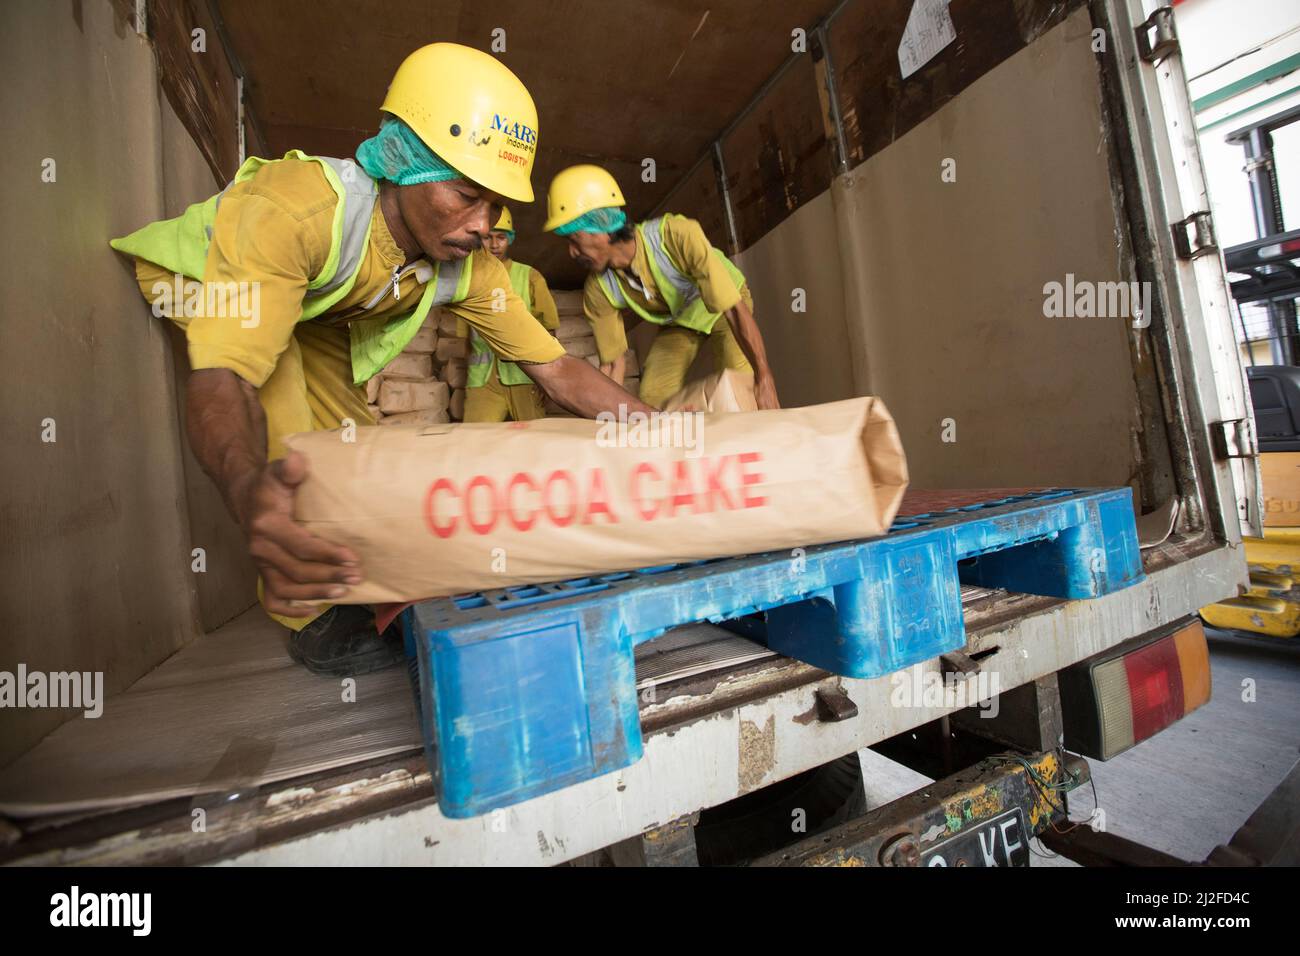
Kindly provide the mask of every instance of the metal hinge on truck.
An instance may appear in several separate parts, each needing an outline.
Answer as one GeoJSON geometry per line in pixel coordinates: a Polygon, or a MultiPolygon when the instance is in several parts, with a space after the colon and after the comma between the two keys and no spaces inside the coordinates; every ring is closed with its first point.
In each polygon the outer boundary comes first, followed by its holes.
{"type": "Polygon", "coordinates": [[[1156,9],[1145,22],[1136,29],[1137,45],[1139,54],[1144,61],[1154,63],[1179,52],[1180,48],[1174,24],[1174,12],[1172,6],[1156,9]]]}
{"type": "MultiPolygon", "coordinates": [[[[1245,418],[1211,423],[1210,432],[1215,460],[1258,459],[1258,448],[1251,418],[1245,418]]],[[[1253,509],[1251,498],[1237,493],[1236,504],[1238,519],[1248,523],[1252,520],[1251,515],[1258,512],[1258,504],[1253,509]]]]}
{"type": "Polygon", "coordinates": [[[1190,259],[1217,251],[1217,242],[1211,213],[1204,211],[1198,211],[1183,219],[1172,224],[1171,228],[1176,254],[1183,259],[1190,259]]]}
{"type": "Polygon", "coordinates": [[[1253,458],[1259,456],[1251,420],[1247,418],[1212,423],[1211,434],[1216,459],[1253,458]]]}

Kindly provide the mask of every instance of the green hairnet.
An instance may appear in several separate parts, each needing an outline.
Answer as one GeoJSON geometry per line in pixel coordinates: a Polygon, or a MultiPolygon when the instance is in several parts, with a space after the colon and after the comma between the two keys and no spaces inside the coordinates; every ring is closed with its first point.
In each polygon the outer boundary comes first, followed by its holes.
{"type": "Polygon", "coordinates": [[[603,207],[591,211],[553,230],[556,235],[566,236],[576,232],[613,233],[624,227],[628,219],[623,209],[616,207],[603,207]]]}
{"type": "Polygon", "coordinates": [[[460,173],[441,159],[400,119],[388,115],[383,121],[378,134],[362,142],[357,149],[356,156],[361,166],[372,178],[386,180],[401,186],[463,178],[460,173]]]}

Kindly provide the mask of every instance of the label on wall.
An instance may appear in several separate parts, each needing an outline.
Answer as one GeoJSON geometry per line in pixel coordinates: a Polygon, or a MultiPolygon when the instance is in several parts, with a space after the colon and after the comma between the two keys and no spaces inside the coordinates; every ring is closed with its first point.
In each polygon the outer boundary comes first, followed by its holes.
{"type": "Polygon", "coordinates": [[[902,78],[906,78],[932,59],[945,47],[955,39],[956,33],[948,8],[948,0],[915,0],[908,19],[898,50],[898,54],[902,78]]]}

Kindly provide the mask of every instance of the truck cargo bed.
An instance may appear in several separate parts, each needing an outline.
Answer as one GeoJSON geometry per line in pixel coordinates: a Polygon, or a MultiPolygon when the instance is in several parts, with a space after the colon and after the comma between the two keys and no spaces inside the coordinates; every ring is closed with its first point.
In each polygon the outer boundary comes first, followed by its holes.
{"type": "MultiPolygon", "coordinates": [[[[314,741],[328,731],[340,739],[318,742],[340,761],[331,769],[294,770],[265,721],[268,714],[294,710],[288,680],[244,685],[240,679],[280,656],[280,678],[297,673],[283,653],[283,635],[256,610],[183,651],[120,697],[177,688],[170,712],[153,709],[135,725],[161,728],[146,747],[110,727],[111,706],[100,720],[67,723],[21,760],[6,785],[4,813],[42,812],[17,821],[23,839],[0,853],[0,859],[28,862],[200,862],[229,858],[260,862],[332,863],[553,864],[580,856],[938,719],[959,707],[893,707],[891,676],[865,680],[842,678],[789,658],[765,658],[671,680],[639,700],[645,757],[630,767],[470,820],[451,820],[439,811],[425,759],[418,751],[418,729],[405,672],[397,670],[357,680],[356,713],[297,724],[294,741],[314,741]],[[132,765],[160,774],[179,771],[170,793],[119,789],[116,800],[72,804],[78,786],[101,797],[104,782],[128,783],[132,765]],[[829,722],[817,716],[817,691],[845,693],[858,708],[853,718],[829,722]],[[241,749],[231,727],[240,728],[244,753],[271,754],[264,766],[219,768],[221,755],[241,749]],[[212,721],[223,713],[229,718],[224,739],[212,721]],[[205,695],[217,706],[199,712],[192,705],[205,695]],[[240,638],[259,648],[254,656],[237,650],[240,638]],[[195,832],[196,810],[204,810],[205,831],[195,832]],[[95,767],[108,768],[96,782],[95,767]]],[[[1133,587],[1090,601],[1068,601],[971,587],[962,593],[968,653],[1000,673],[1004,692],[1055,672],[1138,633],[1163,625],[1233,588],[1239,572],[1234,555],[1204,538],[1175,537],[1142,553],[1147,578],[1133,587]]],[[[322,688],[320,699],[341,700],[338,682],[301,675],[322,688]]],[[[941,670],[937,658],[913,668],[921,676],[941,670]]]]}

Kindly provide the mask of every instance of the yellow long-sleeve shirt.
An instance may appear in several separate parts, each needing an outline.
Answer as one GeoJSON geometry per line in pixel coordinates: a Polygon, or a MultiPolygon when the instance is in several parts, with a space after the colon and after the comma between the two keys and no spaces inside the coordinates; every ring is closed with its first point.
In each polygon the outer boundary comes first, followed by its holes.
{"type": "MultiPolygon", "coordinates": [[[[337,196],[316,163],[289,159],[262,167],[252,178],[229,189],[223,196],[214,225],[204,272],[204,282],[258,282],[259,316],[253,326],[221,316],[197,315],[185,326],[192,368],[226,368],[258,388],[267,380],[292,339],[309,281],[322,270],[330,249],[337,196]]],[[[476,329],[494,351],[508,360],[543,363],[560,358],[565,352],[511,291],[508,274],[496,258],[481,250],[472,254],[472,275],[466,299],[447,308],[476,329]],[[501,311],[499,289],[506,290],[505,308],[501,311]]],[[[403,269],[406,258],[389,231],[380,206],[376,202],[367,248],[353,287],[346,296],[314,321],[333,325],[400,314],[413,308],[422,293],[430,271],[416,268],[423,260],[403,269]],[[379,301],[367,311],[361,307],[378,297],[379,301]]],[[[158,265],[137,260],[137,278],[148,299],[155,281],[167,279],[158,265]]]]}
{"type": "MultiPolygon", "coordinates": [[[[698,287],[705,306],[711,313],[721,313],[733,308],[742,299],[742,290],[712,252],[712,247],[698,221],[687,218],[664,218],[662,229],[665,247],[672,259],[698,287]]],[[[599,275],[588,275],[584,285],[583,305],[585,317],[592,325],[601,362],[611,363],[628,350],[626,333],[620,310],[612,305],[601,290],[599,275]]],[[[658,289],[647,259],[648,251],[638,237],[636,252],[630,269],[620,271],[624,293],[651,315],[669,315],[669,309],[658,289]]]]}
{"type": "MultiPolygon", "coordinates": [[[[537,269],[530,266],[528,279],[531,302],[531,313],[545,329],[552,332],[558,329],[558,309],[544,277],[537,269]]],[[[462,318],[457,321],[457,333],[461,338],[469,335],[469,324],[462,318]]],[[[500,262],[508,277],[512,260],[508,257],[500,262]]]]}

